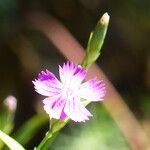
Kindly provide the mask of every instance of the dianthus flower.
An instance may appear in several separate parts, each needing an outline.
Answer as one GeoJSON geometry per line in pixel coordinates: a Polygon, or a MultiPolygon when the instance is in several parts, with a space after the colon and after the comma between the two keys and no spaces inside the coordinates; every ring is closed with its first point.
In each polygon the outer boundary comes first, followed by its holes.
{"type": "Polygon", "coordinates": [[[42,95],[47,96],[48,97],[43,100],[45,110],[49,115],[51,118],[60,119],[64,119],[68,117],[76,122],[81,122],[81,121],[85,122],[85,120],[89,120],[89,117],[93,115],[88,111],[82,103],[81,100],[82,99],[90,101],[101,101],[105,95],[105,85],[103,81],[98,81],[94,78],[83,83],[82,83],[87,73],[87,70],[83,68],[79,65],[75,65],[74,63],[67,61],[69,62],[64,63],[62,67],[60,65],[59,68],[59,72],[60,80],[57,79],[55,75],[51,72],[47,70],[40,73],[33,83],[35,87],[36,92],[37,92],[42,95]]]}

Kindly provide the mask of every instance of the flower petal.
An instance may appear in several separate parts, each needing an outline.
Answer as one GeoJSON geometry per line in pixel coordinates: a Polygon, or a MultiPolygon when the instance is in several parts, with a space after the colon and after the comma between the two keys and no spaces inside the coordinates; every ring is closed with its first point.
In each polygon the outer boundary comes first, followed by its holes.
{"type": "Polygon", "coordinates": [[[70,118],[76,122],[85,122],[85,120],[89,120],[88,116],[89,117],[93,115],[80,103],[78,99],[73,98],[71,99],[66,101],[66,104],[64,110],[65,114],[70,118]]]}
{"type": "Polygon", "coordinates": [[[42,71],[38,76],[37,80],[33,81],[33,83],[37,92],[42,95],[47,96],[53,96],[60,93],[60,88],[61,84],[59,80],[55,77],[55,75],[47,70],[45,71],[47,72],[42,71]]]}
{"type": "Polygon", "coordinates": [[[66,114],[64,112],[64,108],[66,101],[62,98],[60,97],[56,99],[52,98],[47,98],[43,100],[44,105],[45,104],[44,106],[44,110],[48,113],[51,118],[59,119],[63,119],[66,118],[66,114]]]}
{"type": "Polygon", "coordinates": [[[84,79],[86,75],[87,71],[88,70],[86,70],[80,66],[78,66],[74,64],[71,62],[66,62],[68,63],[64,63],[62,67],[60,65],[59,68],[59,72],[60,78],[63,84],[67,85],[71,87],[71,86],[75,87],[73,86],[78,86],[84,79]]]}
{"type": "Polygon", "coordinates": [[[91,101],[98,101],[103,100],[103,96],[104,97],[106,93],[105,86],[104,82],[102,80],[100,81],[96,81],[96,78],[94,78],[80,85],[79,96],[84,99],[91,101]]]}

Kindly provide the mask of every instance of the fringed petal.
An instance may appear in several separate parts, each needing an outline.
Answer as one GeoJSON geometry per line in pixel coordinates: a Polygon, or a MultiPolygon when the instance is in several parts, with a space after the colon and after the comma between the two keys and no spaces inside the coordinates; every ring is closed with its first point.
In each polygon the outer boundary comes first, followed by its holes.
{"type": "Polygon", "coordinates": [[[33,81],[33,83],[35,87],[36,92],[37,92],[42,95],[47,96],[53,96],[60,93],[60,89],[61,85],[60,81],[55,77],[55,75],[47,70],[46,71],[46,72],[43,71],[38,75],[37,80],[33,81]]]}
{"type": "Polygon", "coordinates": [[[78,66],[74,64],[71,62],[66,62],[68,63],[64,63],[62,67],[60,65],[59,68],[59,73],[61,82],[67,86],[67,85],[71,87],[75,87],[79,86],[79,83],[80,85],[83,80],[84,80],[87,73],[87,70],[86,70],[80,66],[78,64],[78,66]]]}
{"type": "Polygon", "coordinates": [[[73,99],[67,100],[66,103],[64,110],[65,114],[74,121],[77,122],[86,122],[84,121],[89,120],[89,117],[92,116],[90,112],[79,102],[80,101],[74,98],[73,99]]]}
{"type": "Polygon", "coordinates": [[[101,80],[102,81],[97,81],[96,78],[94,78],[80,85],[79,96],[84,99],[91,101],[98,101],[103,100],[104,95],[105,97],[106,92],[105,87],[105,83],[101,80]]]}
{"type": "Polygon", "coordinates": [[[66,101],[60,97],[56,99],[52,98],[47,98],[43,100],[44,106],[44,110],[48,113],[51,118],[59,119],[63,119],[66,118],[66,114],[64,112],[64,108],[66,101]]]}

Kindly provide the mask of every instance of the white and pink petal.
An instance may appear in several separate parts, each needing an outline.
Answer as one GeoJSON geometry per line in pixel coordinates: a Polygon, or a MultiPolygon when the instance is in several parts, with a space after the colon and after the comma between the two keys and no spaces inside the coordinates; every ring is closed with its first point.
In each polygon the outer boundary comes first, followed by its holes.
{"type": "Polygon", "coordinates": [[[86,122],[84,121],[89,120],[89,117],[93,115],[80,103],[78,99],[74,98],[67,100],[66,103],[64,110],[65,114],[71,119],[76,122],[86,122]]]}
{"type": "Polygon", "coordinates": [[[35,89],[39,94],[46,96],[53,96],[60,93],[60,89],[61,85],[60,81],[55,77],[55,75],[47,70],[45,71],[47,72],[42,71],[38,76],[36,80],[34,81],[33,82],[35,89]]]}
{"type": "Polygon", "coordinates": [[[60,65],[59,68],[59,73],[61,82],[66,85],[73,86],[77,86],[84,80],[87,73],[87,70],[78,65],[76,65],[71,62],[66,62],[68,63],[64,63],[62,67],[60,65]]]}
{"type": "Polygon", "coordinates": [[[57,98],[47,98],[43,100],[44,106],[44,110],[48,113],[51,118],[60,119],[64,119],[66,118],[66,114],[64,112],[64,107],[66,102],[63,98],[59,97],[57,98]]]}
{"type": "Polygon", "coordinates": [[[79,96],[84,99],[91,101],[98,101],[103,100],[103,96],[104,97],[106,93],[105,84],[101,79],[101,81],[97,81],[96,78],[92,78],[94,79],[89,80],[86,82],[80,85],[79,96]]]}

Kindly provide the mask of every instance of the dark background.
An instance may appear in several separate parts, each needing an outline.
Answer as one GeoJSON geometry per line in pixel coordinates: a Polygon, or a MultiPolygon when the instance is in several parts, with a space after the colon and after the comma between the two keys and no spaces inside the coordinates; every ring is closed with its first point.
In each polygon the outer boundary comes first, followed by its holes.
{"type": "Polygon", "coordinates": [[[64,58],[63,57],[52,44],[44,34],[33,27],[28,20],[27,17],[32,12],[43,12],[55,17],[64,24],[85,49],[91,31],[94,27],[102,14],[108,12],[110,16],[110,22],[105,42],[102,50],[102,54],[97,62],[118,91],[124,98],[131,110],[141,122],[145,122],[149,121],[150,111],[150,0],[110,0],[49,0],[0,0],[0,99],[1,101],[11,94],[15,96],[18,100],[18,107],[15,119],[16,123],[15,128],[17,128],[26,120],[36,112],[37,99],[41,99],[34,91],[32,81],[40,70],[49,69],[57,73],[57,65],[63,62],[64,58]]]}

